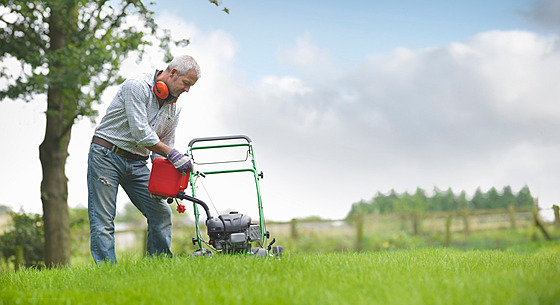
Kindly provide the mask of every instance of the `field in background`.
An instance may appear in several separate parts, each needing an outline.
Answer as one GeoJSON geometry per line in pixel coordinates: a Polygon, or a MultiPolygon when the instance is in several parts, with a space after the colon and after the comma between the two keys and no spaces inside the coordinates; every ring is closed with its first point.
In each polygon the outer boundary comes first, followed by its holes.
{"type": "Polygon", "coordinates": [[[560,277],[560,242],[538,242],[501,250],[463,250],[448,248],[407,249],[384,251],[321,253],[290,253],[281,258],[252,258],[236,256],[216,256],[212,258],[180,256],[170,259],[143,259],[137,256],[124,256],[118,264],[98,267],[91,264],[74,267],[49,270],[24,269],[17,272],[0,272],[0,304],[232,304],[435,304],[510,304],[558,304],[560,300],[560,287],[557,282],[560,277]]]}
{"type": "MultiPolygon", "coordinates": [[[[539,220],[533,209],[517,209],[471,211],[463,210],[454,212],[438,213],[379,215],[369,215],[340,220],[327,220],[315,218],[297,219],[287,222],[267,222],[267,228],[277,241],[276,245],[282,245],[287,253],[367,252],[372,251],[440,247],[448,247],[462,249],[504,249],[514,246],[522,246],[534,241],[545,240],[560,240],[560,226],[558,222],[545,223],[539,220]],[[547,235],[543,235],[543,227],[547,235]]],[[[145,252],[146,228],[146,220],[141,218],[117,224],[115,236],[118,259],[131,255],[141,255],[145,252]]],[[[89,249],[89,236],[87,220],[87,210],[77,210],[72,212],[75,218],[72,234],[72,266],[89,265],[93,263],[89,249]]],[[[172,245],[172,252],[177,255],[188,255],[196,250],[191,239],[196,233],[188,215],[174,213],[174,223],[172,245]]],[[[0,259],[0,270],[15,270],[17,260],[0,259]]],[[[204,234],[205,228],[202,224],[201,229],[204,234]]]]}
{"type": "MultiPolygon", "coordinates": [[[[300,253],[373,251],[393,249],[435,247],[450,247],[464,249],[502,249],[535,241],[547,239],[536,224],[533,212],[529,209],[518,209],[517,211],[503,210],[477,211],[461,211],[450,213],[427,213],[420,215],[405,214],[399,215],[372,215],[344,220],[296,219],[289,222],[267,222],[267,228],[277,240],[277,245],[283,246],[287,252],[300,253]]],[[[174,220],[173,243],[172,249],[175,254],[190,254],[196,249],[191,240],[194,235],[194,227],[187,222],[182,222],[188,217],[181,215],[174,220]]],[[[145,228],[136,226],[133,230],[123,230],[117,235],[117,247],[123,255],[128,252],[137,253],[144,251],[145,228]]],[[[553,223],[542,223],[551,240],[560,240],[560,227],[553,223]]],[[[88,246],[80,246],[82,253],[75,256],[83,256],[90,260],[88,246]]],[[[203,233],[206,227],[200,226],[203,233]]],[[[87,233],[83,242],[87,242],[87,233]]]]}

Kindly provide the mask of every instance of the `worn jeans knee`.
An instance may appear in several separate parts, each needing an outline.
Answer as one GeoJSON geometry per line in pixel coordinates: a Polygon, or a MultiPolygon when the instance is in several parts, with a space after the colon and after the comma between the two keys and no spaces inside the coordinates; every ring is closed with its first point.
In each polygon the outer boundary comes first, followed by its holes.
{"type": "Polygon", "coordinates": [[[116,263],[114,231],[115,232],[114,220],[116,215],[116,201],[119,184],[125,190],[133,203],[148,220],[148,231],[147,250],[150,255],[171,254],[170,248],[171,240],[171,209],[165,202],[151,197],[147,189],[150,173],[145,161],[130,160],[119,156],[107,149],[96,144],[91,144],[88,159],[88,171],[87,175],[88,191],[88,212],[90,223],[91,253],[96,262],[108,261],[112,263],[116,263]]]}

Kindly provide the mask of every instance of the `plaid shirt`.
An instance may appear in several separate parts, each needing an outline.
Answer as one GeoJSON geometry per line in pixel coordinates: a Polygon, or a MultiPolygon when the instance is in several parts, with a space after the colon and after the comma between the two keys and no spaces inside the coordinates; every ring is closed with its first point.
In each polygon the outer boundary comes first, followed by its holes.
{"type": "MultiPolygon", "coordinates": [[[[158,100],[153,91],[154,73],[145,74],[140,77],[128,79],[121,85],[116,95],[110,104],[105,115],[95,130],[94,135],[104,139],[124,150],[147,157],[151,151],[144,146],[151,146],[161,141],[169,146],[174,147],[175,130],[177,126],[181,108],[174,104],[164,104],[160,109],[158,100]]],[[[153,158],[160,157],[154,153],[153,158]]]]}

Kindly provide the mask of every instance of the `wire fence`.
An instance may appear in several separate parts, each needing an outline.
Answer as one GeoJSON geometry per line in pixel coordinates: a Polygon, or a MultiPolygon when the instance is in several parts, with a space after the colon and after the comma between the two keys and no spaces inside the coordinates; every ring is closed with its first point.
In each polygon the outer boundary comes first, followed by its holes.
{"type": "MultiPolygon", "coordinates": [[[[307,251],[361,251],[429,246],[489,248],[500,248],[537,239],[556,239],[560,237],[560,219],[557,212],[558,208],[554,207],[556,217],[554,222],[546,223],[540,218],[538,208],[529,207],[517,208],[511,206],[507,209],[489,210],[464,210],[449,212],[391,214],[387,215],[364,215],[351,218],[334,220],[314,219],[293,219],[289,221],[267,221],[267,229],[278,242],[293,251],[309,252],[307,251]]],[[[145,250],[146,231],[145,227],[115,231],[117,250],[145,250]]],[[[190,253],[197,249],[191,239],[195,234],[194,224],[179,223],[174,225],[172,246],[175,253],[190,253]]],[[[206,239],[205,226],[201,223],[201,233],[206,239]]]]}
{"type": "Polygon", "coordinates": [[[454,246],[459,242],[464,244],[474,234],[480,232],[496,232],[503,234],[506,229],[515,232],[533,228],[536,223],[543,223],[539,219],[538,214],[530,208],[495,210],[474,211],[464,210],[452,212],[395,214],[387,215],[364,215],[342,220],[329,220],[304,221],[295,219],[286,223],[269,223],[269,228],[292,240],[297,240],[323,236],[333,240],[337,240],[346,245],[339,248],[339,250],[354,250],[358,251],[375,249],[420,246],[454,246]]]}
{"type": "MultiPolygon", "coordinates": [[[[560,240],[560,219],[559,206],[553,206],[554,220],[545,223],[539,215],[544,210],[533,207],[516,208],[510,205],[508,209],[492,210],[464,210],[449,212],[423,213],[410,213],[383,215],[362,215],[350,218],[334,220],[314,219],[293,219],[289,221],[267,221],[267,229],[277,241],[276,245],[280,245],[290,252],[366,251],[433,246],[469,248],[491,248],[498,249],[529,242],[535,240],[560,240]]],[[[146,253],[147,228],[145,223],[136,223],[132,225],[117,223],[115,234],[116,253],[146,253]]],[[[188,255],[198,248],[192,240],[195,235],[194,224],[188,222],[182,217],[180,221],[176,221],[173,228],[172,251],[178,255],[188,255]]],[[[89,231],[72,231],[72,261],[91,261],[89,250],[89,231]]],[[[23,246],[16,254],[14,268],[24,264],[23,246]]],[[[203,238],[207,240],[206,227],[201,223],[201,233],[203,238]]]]}

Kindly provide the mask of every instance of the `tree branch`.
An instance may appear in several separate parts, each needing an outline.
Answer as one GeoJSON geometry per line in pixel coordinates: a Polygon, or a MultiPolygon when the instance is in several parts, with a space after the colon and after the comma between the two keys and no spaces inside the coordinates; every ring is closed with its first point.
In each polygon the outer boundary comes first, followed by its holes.
{"type": "MultiPolygon", "coordinates": [[[[92,20],[96,20],[96,22],[92,30],[91,31],[92,36],[93,38],[95,34],[102,24],[100,16],[103,7],[107,1],[108,0],[105,0],[103,1],[98,2],[97,9],[93,10],[97,13],[95,14],[91,13],[91,15],[84,24],[84,30],[88,31],[91,24],[92,20]]],[[[91,39],[87,42],[91,42],[92,38],[90,38],[91,39]]]]}
{"type": "Polygon", "coordinates": [[[46,45],[43,40],[39,38],[32,34],[28,27],[25,27],[19,23],[14,22],[14,23],[9,22],[4,19],[3,16],[0,16],[0,20],[10,26],[14,29],[21,32],[31,41],[38,46],[44,51],[46,52],[47,50],[46,45]]]}
{"type": "Polygon", "coordinates": [[[101,39],[103,42],[111,32],[112,30],[118,23],[122,18],[126,17],[126,10],[131,3],[129,1],[122,9],[119,15],[113,19],[111,24],[108,28],[108,29],[104,36],[101,39]]]}

